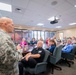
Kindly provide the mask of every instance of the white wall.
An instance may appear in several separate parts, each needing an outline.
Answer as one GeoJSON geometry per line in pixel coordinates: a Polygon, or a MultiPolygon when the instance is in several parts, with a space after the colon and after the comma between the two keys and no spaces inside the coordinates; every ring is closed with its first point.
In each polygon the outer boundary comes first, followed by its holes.
{"type": "Polygon", "coordinates": [[[59,38],[59,34],[62,33],[63,33],[63,37],[66,37],[64,36],[69,37],[75,36],[76,38],[76,28],[72,28],[72,29],[63,30],[57,31],[56,37],[59,38]]]}

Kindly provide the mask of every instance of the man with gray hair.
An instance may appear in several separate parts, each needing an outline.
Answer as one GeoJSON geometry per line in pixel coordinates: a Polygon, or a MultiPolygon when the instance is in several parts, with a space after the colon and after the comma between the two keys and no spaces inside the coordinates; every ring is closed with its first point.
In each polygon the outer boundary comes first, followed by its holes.
{"type": "Polygon", "coordinates": [[[14,28],[13,22],[12,19],[4,17],[3,17],[1,18],[0,19],[0,75],[18,75],[18,70],[17,63],[18,65],[18,60],[22,58],[22,56],[20,56],[20,55],[17,51],[15,46],[9,34],[7,34],[13,32],[14,28]],[[18,57],[19,55],[20,57],[21,58],[18,57]]]}
{"type": "Polygon", "coordinates": [[[26,67],[24,68],[29,67],[33,68],[37,65],[36,64],[43,61],[45,54],[45,52],[43,48],[42,49],[43,43],[42,41],[38,41],[37,43],[37,47],[33,49],[30,53],[26,54],[23,58],[19,63],[19,75],[23,75],[23,68],[26,67]]]}
{"type": "Polygon", "coordinates": [[[72,41],[71,39],[67,39],[67,44],[62,48],[62,52],[69,53],[70,53],[73,48],[72,41]]]}

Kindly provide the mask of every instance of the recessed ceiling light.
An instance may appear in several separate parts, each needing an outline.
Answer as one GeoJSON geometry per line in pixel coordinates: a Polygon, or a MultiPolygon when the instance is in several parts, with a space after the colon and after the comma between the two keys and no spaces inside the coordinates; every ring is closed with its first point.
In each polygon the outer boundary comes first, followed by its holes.
{"type": "Polygon", "coordinates": [[[61,26],[56,26],[56,28],[61,28],[61,26]]]}
{"type": "Polygon", "coordinates": [[[41,23],[36,24],[39,26],[43,26],[45,24],[41,23]]]}
{"type": "Polygon", "coordinates": [[[2,10],[12,12],[12,6],[10,4],[2,3],[0,1],[0,10],[2,10]]]}
{"type": "Polygon", "coordinates": [[[56,19],[60,19],[59,18],[54,16],[48,19],[48,20],[52,21],[56,19]]]}
{"type": "Polygon", "coordinates": [[[71,23],[68,25],[76,25],[76,23],[71,23]]]}

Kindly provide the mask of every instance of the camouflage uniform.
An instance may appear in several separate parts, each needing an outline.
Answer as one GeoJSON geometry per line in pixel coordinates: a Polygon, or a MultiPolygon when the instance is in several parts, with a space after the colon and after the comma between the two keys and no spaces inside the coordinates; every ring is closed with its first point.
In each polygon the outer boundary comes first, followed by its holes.
{"type": "Polygon", "coordinates": [[[11,38],[8,33],[7,33],[1,29],[0,30],[0,75],[18,75],[18,60],[20,60],[22,56],[22,54],[20,57],[20,55],[17,51],[15,46],[11,38]]]}

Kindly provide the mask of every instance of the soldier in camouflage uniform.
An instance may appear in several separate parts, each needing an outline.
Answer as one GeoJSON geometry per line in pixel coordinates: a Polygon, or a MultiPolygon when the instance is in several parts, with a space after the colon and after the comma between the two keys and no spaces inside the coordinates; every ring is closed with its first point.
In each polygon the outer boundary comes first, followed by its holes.
{"type": "Polygon", "coordinates": [[[18,60],[19,60],[23,57],[21,56],[20,58],[20,53],[18,53],[14,44],[11,38],[8,33],[11,33],[14,29],[13,21],[9,18],[3,17],[1,18],[0,19],[0,75],[18,75],[18,69],[17,64],[18,66],[18,60]]]}

